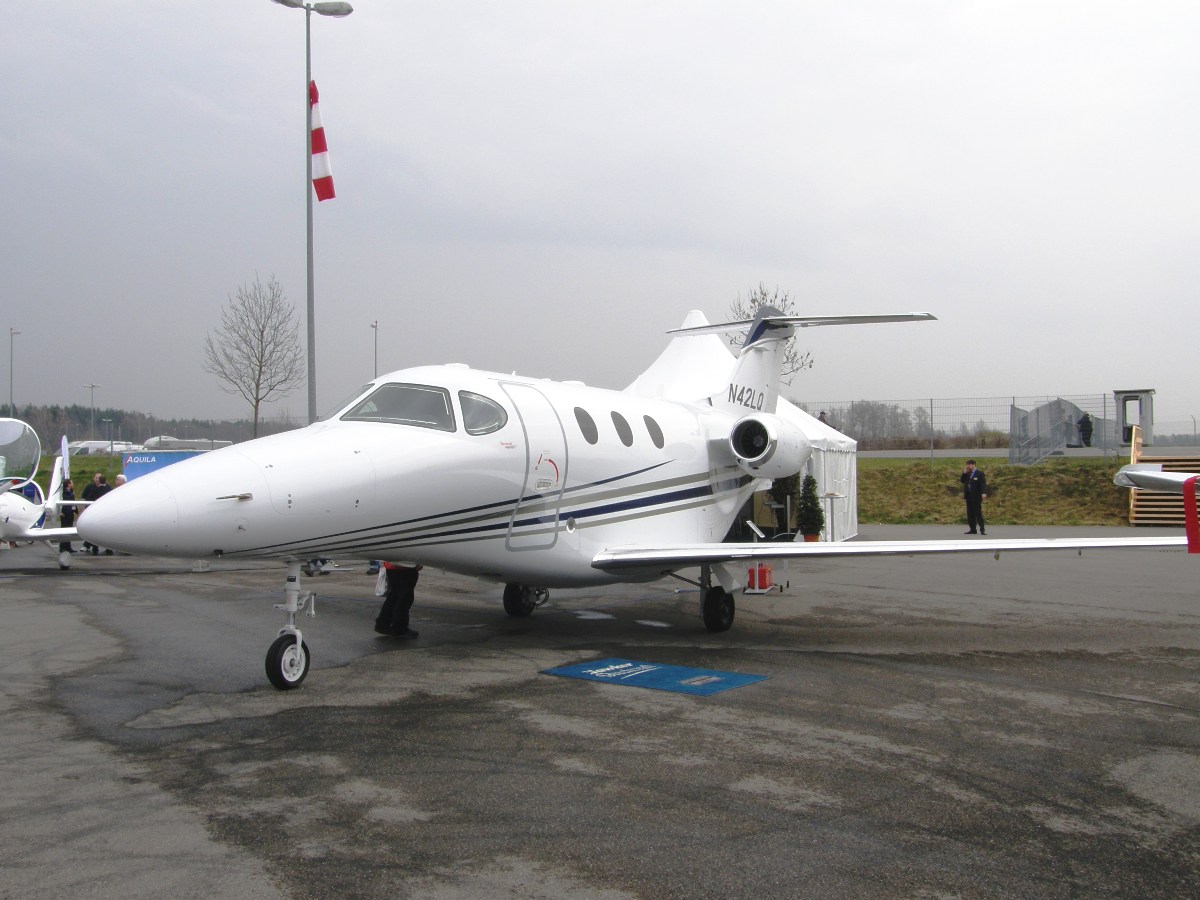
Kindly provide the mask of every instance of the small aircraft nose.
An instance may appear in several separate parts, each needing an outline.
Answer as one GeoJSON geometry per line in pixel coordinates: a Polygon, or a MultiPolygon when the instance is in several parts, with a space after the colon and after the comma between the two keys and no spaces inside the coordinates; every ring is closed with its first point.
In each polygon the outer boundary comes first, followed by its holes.
{"type": "Polygon", "coordinates": [[[81,538],[97,546],[141,554],[170,553],[177,534],[179,517],[176,499],[169,487],[152,474],[137,479],[111,491],[81,513],[77,526],[81,538]]]}

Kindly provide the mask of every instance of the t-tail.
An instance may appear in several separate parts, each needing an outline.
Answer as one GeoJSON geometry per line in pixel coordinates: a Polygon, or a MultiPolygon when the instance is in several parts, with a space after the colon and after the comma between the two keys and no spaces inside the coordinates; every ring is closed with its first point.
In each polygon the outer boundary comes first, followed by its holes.
{"type": "Polygon", "coordinates": [[[788,340],[794,336],[794,328],[777,308],[765,305],[760,308],[750,325],[727,384],[723,390],[711,398],[712,406],[716,409],[737,413],[758,412],[774,413],[777,405],[783,360],[788,340]]]}
{"type": "Polygon", "coordinates": [[[829,325],[862,324],[936,320],[935,316],[927,312],[875,315],[807,316],[786,315],[776,308],[765,305],[759,308],[753,320],[674,329],[669,334],[725,334],[746,330],[746,337],[727,385],[709,399],[714,408],[732,412],[775,412],[778,398],[782,367],[788,340],[794,336],[795,329],[829,325]]]}

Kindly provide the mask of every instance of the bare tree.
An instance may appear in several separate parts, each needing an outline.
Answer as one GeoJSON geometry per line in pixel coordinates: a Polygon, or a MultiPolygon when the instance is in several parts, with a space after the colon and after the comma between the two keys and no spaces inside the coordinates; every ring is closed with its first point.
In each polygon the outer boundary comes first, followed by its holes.
{"type": "Polygon", "coordinates": [[[257,276],[252,284],[240,286],[223,309],[221,326],[206,336],[204,369],[218,378],[227,393],[240,395],[251,405],[253,414],[253,435],[257,438],[261,404],[286,396],[302,383],[305,369],[299,342],[297,322],[294,307],[287,301],[280,283],[273,275],[264,286],[257,276]]]}
{"type": "MultiPolygon", "coordinates": [[[[773,306],[785,315],[797,315],[793,301],[787,292],[780,292],[778,286],[772,293],[761,281],[759,286],[748,294],[744,299],[739,295],[736,301],[730,305],[729,312],[732,319],[736,321],[753,319],[760,308],[765,305],[773,306]]],[[[810,351],[799,352],[795,344],[795,337],[788,341],[785,351],[781,372],[782,381],[790,385],[793,376],[801,371],[815,365],[810,351]]],[[[742,346],[743,338],[737,334],[729,338],[731,346],[737,349],[742,346]]]]}

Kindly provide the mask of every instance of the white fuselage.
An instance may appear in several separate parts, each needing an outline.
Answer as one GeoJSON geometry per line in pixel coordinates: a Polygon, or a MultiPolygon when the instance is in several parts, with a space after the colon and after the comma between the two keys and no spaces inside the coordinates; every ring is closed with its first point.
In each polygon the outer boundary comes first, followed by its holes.
{"type": "Polygon", "coordinates": [[[39,500],[33,501],[23,495],[18,488],[0,493],[0,540],[13,541],[30,538],[30,533],[44,514],[46,505],[42,501],[40,488],[37,493],[39,500]]]}
{"type": "Polygon", "coordinates": [[[221,557],[373,559],[420,562],[488,579],[548,587],[593,584],[616,580],[590,565],[596,552],[619,545],[668,541],[686,543],[720,541],[758,481],[738,467],[726,440],[735,417],[704,405],[653,400],[627,393],[478,371],[457,365],[402,370],[376,380],[361,396],[329,419],[299,430],[217,450],[145,475],[106,495],[79,517],[80,536],[94,543],[130,552],[194,558],[221,557]],[[415,424],[386,409],[388,397],[397,393],[445,403],[445,409],[415,424]]]}

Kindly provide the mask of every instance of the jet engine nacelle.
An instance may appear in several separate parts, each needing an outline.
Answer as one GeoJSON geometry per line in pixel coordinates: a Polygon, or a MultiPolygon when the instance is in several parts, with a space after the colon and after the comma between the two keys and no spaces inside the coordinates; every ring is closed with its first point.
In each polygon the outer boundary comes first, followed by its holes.
{"type": "Polygon", "coordinates": [[[811,456],[811,446],[801,429],[789,422],[774,415],[760,414],[743,417],[733,427],[729,440],[732,451],[741,469],[758,478],[773,479],[787,477],[800,471],[811,456]]]}

